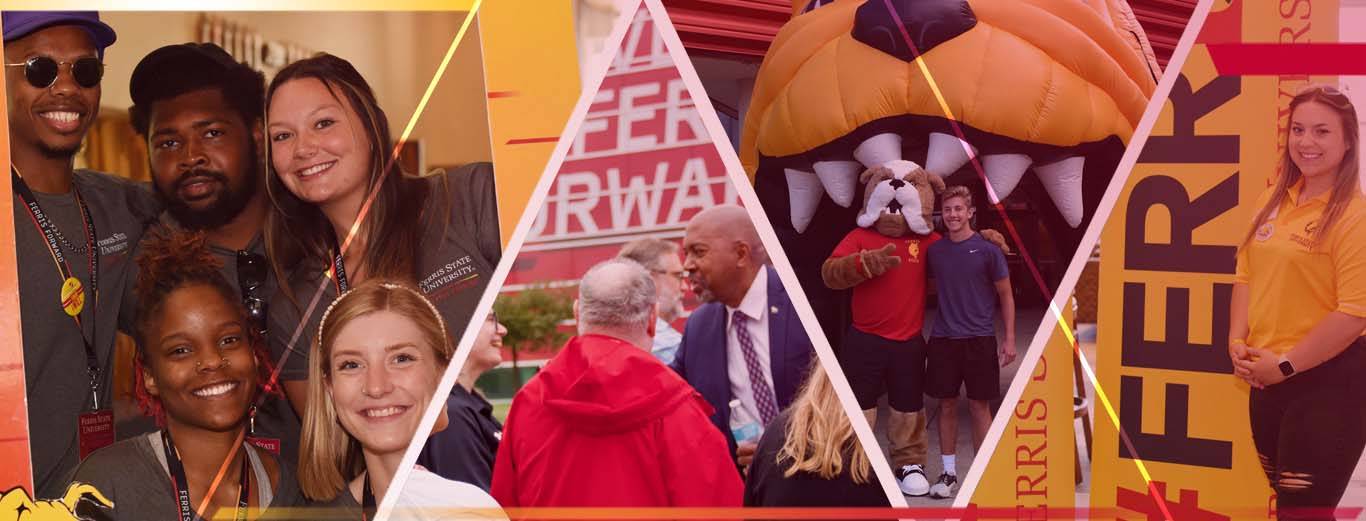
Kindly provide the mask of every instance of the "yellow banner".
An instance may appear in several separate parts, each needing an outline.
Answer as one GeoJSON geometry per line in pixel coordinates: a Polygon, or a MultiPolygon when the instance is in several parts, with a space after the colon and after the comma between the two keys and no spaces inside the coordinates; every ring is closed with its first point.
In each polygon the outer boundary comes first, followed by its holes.
{"type": "MultiPolygon", "coordinates": [[[[1296,91],[1312,78],[1301,76],[1219,76],[1207,46],[1221,44],[1334,42],[1338,35],[1338,0],[1219,1],[1215,3],[1103,231],[1099,304],[1098,379],[1114,404],[1125,438],[1104,415],[1096,420],[1090,505],[1101,512],[1117,508],[1120,518],[1244,519],[1273,517],[1270,490],[1252,445],[1247,406],[1248,387],[1233,376],[1226,347],[1236,247],[1253,216],[1252,204],[1274,175],[1284,141],[1285,108],[1296,91]]],[[[1335,77],[1313,77],[1314,82],[1333,82],[1335,77]]]]}
{"type": "Polygon", "coordinates": [[[576,49],[573,1],[541,2],[533,10],[518,2],[487,1],[481,7],[479,17],[493,158],[497,171],[497,191],[503,244],[508,242],[580,95],[579,59],[576,49]]]}
{"type": "MultiPolygon", "coordinates": [[[[1009,421],[999,440],[971,501],[975,506],[986,509],[1015,509],[1017,519],[1045,519],[1049,517],[1045,509],[1071,509],[1075,503],[1076,457],[1076,444],[1073,409],[1073,347],[1057,322],[1051,322],[1054,333],[1050,338],[1018,401],[1013,404],[1004,404],[998,414],[1009,414],[1009,421]]],[[[1068,325],[1074,322],[1069,304],[1063,314],[1068,325]]]]}

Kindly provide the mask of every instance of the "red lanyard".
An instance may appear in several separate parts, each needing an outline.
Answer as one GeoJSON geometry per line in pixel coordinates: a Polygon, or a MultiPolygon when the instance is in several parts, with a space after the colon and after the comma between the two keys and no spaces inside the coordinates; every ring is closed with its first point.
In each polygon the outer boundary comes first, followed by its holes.
{"type": "Polygon", "coordinates": [[[368,472],[363,481],[362,508],[362,521],[367,521],[374,517],[377,509],[376,500],[373,494],[368,474],[368,472]]]}

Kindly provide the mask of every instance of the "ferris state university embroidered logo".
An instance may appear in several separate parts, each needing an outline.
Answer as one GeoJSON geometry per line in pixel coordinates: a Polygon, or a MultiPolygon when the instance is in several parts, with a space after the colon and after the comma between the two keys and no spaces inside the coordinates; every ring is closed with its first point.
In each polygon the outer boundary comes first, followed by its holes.
{"type": "Polygon", "coordinates": [[[920,262],[919,258],[920,254],[920,240],[912,240],[908,242],[908,251],[909,259],[913,262],[920,262]]]}
{"type": "Polygon", "coordinates": [[[481,275],[471,255],[466,255],[445,264],[436,269],[419,283],[419,289],[434,301],[438,301],[475,284],[481,275]]]}
{"type": "Polygon", "coordinates": [[[1290,237],[1291,241],[1306,248],[1312,249],[1315,241],[1314,238],[1318,229],[1318,225],[1317,220],[1312,220],[1305,224],[1302,236],[1300,233],[1292,233],[1290,237]]]}
{"type": "Polygon", "coordinates": [[[92,485],[74,481],[68,488],[63,498],[50,500],[35,500],[30,498],[23,487],[15,487],[0,495],[0,521],[74,521],[94,519],[103,519],[103,517],[91,517],[77,513],[78,507],[84,505],[83,511],[112,509],[113,503],[92,485]]]}

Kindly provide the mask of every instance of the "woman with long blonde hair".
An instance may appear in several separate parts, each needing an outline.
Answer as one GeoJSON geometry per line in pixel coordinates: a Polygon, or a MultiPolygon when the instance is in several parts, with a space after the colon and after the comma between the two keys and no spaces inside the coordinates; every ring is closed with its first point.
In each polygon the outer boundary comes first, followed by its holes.
{"type": "MultiPolygon", "coordinates": [[[[307,498],[329,504],[362,519],[373,519],[374,510],[387,492],[454,352],[439,311],[413,287],[373,278],[342,294],[323,314],[309,360],[309,394],[302,428],[299,473],[300,487],[307,498]]],[[[473,485],[446,480],[419,467],[412,470],[398,501],[400,510],[393,515],[398,519],[449,518],[451,508],[497,509],[497,504],[489,495],[473,485]]],[[[443,408],[434,430],[442,430],[448,421],[443,408]]]]}
{"type": "Polygon", "coordinates": [[[817,365],[811,369],[808,379],[795,402],[766,428],[760,440],[746,479],[744,501],[746,506],[888,506],[888,499],[872,472],[868,457],[856,437],[851,424],[823,368],[817,365]]]}
{"type": "Polygon", "coordinates": [[[1359,186],[1359,141],[1357,112],[1349,99],[1333,87],[1311,85],[1291,101],[1286,145],[1277,182],[1258,199],[1254,221],[1238,250],[1235,282],[1231,298],[1229,348],[1236,375],[1251,386],[1249,405],[1251,429],[1256,450],[1276,497],[1278,518],[1331,518],[1366,444],[1366,406],[1358,398],[1366,394],[1366,342],[1361,335],[1366,328],[1366,200],[1359,186]]]}

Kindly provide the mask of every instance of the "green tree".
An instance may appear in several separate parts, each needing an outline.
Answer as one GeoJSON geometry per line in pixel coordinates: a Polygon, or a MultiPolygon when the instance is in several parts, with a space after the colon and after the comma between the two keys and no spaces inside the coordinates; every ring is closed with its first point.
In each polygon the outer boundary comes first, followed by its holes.
{"type": "Polygon", "coordinates": [[[559,329],[559,323],[573,318],[573,299],[565,292],[537,285],[512,295],[499,295],[494,306],[499,320],[508,330],[502,344],[509,350],[512,360],[512,367],[517,388],[522,387],[523,381],[518,363],[521,355],[537,352],[553,351],[558,349],[570,336],[559,329]]]}

